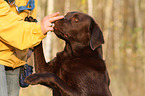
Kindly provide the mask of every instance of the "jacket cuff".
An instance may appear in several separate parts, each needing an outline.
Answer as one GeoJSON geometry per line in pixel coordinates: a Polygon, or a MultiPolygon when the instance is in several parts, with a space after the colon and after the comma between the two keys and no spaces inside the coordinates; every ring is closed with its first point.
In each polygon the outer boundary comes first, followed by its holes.
{"type": "Polygon", "coordinates": [[[39,21],[36,25],[36,26],[33,30],[33,34],[41,36],[38,38],[41,39],[41,40],[45,38],[47,34],[44,35],[41,30],[41,25],[39,21]]]}

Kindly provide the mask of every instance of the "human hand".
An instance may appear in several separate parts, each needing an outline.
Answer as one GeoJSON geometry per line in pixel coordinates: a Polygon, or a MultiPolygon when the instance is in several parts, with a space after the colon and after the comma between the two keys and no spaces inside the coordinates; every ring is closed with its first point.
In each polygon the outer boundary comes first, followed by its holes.
{"type": "Polygon", "coordinates": [[[53,27],[55,26],[52,26],[52,22],[56,21],[57,20],[62,19],[65,17],[63,16],[58,16],[59,14],[59,12],[56,12],[56,13],[46,16],[41,20],[41,29],[43,34],[45,34],[49,31],[53,31],[54,30],[53,27]]]}

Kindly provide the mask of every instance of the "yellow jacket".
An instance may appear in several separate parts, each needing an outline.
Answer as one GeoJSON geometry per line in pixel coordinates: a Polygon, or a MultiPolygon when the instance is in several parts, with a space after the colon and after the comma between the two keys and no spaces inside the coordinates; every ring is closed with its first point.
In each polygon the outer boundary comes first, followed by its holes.
{"type": "MultiPolygon", "coordinates": [[[[4,0],[0,0],[0,64],[11,67],[15,68],[25,64],[26,63],[24,57],[26,56],[27,50],[28,48],[33,47],[40,43],[41,40],[45,37],[42,33],[40,24],[39,23],[35,23],[25,22],[23,19],[28,15],[28,11],[25,11],[19,14],[19,12],[18,14],[14,5],[10,6],[4,0]],[[21,54],[16,54],[16,50],[19,50],[21,54]]],[[[15,0],[17,6],[24,6],[26,5],[28,0],[15,0]]],[[[35,8],[31,14],[35,19],[36,15],[37,4],[36,4],[35,8]]],[[[37,3],[37,0],[35,0],[35,3],[37,3]]]]}

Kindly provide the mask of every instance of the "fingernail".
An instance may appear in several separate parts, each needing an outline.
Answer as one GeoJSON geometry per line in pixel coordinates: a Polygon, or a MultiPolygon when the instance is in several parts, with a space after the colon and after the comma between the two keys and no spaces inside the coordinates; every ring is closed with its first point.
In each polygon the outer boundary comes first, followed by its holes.
{"type": "Polygon", "coordinates": [[[64,18],[64,16],[63,15],[59,16],[64,18]]]}

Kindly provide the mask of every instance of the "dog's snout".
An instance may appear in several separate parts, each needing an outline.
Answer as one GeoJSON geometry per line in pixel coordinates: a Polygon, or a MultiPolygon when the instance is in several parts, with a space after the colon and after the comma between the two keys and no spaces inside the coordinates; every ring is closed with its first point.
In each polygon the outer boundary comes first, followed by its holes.
{"type": "Polygon", "coordinates": [[[62,18],[65,20],[68,18],[66,17],[62,18]]]}
{"type": "Polygon", "coordinates": [[[57,24],[55,23],[59,23],[59,22],[64,20],[64,18],[62,19],[60,19],[53,22],[53,23],[57,24]]]}

